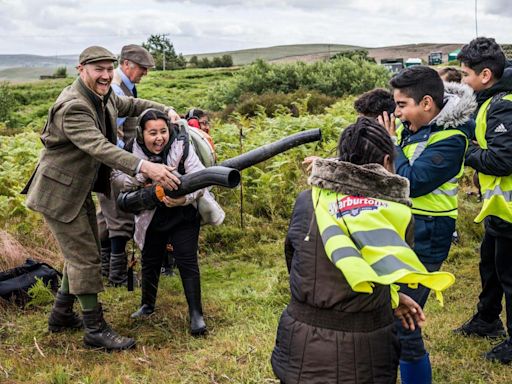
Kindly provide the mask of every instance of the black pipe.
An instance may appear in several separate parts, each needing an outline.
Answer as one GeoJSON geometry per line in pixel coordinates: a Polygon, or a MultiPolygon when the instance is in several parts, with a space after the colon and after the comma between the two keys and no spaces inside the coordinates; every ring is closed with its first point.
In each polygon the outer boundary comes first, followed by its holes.
{"type": "Polygon", "coordinates": [[[213,185],[217,185],[229,188],[233,188],[239,185],[241,178],[240,174],[238,170],[222,166],[212,166],[197,172],[186,174],[180,177],[181,184],[177,190],[165,190],[165,194],[173,198],[179,197],[203,188],[208,187],[213,185]]]}
{"type": "Polygon", "coordinates": [[[310,142],[321,140],[321,133],[320,129],[313,129],[289,136],[275,142],[264,145],[239,156],[226,160],[217,166],[207,168],[200,171],[180,176],[181,184],[177,190],[165,190],[160,186],[152,186],[129,192],[120,193],[117,199],[117,203],[120,209],[126,212],[136,213],[154,208],[159,204],[164,193],[168,196],[175,198],[212,185],[218,185],[230,188],[236,187],[240,182],[240,175],[239,171],[266,160],[291,148],[310,142]]]}
{"type": "Polygon", "coordinates": [[[321,133],[320,129],[311,129],[311,130],[300,132],[289,136],[272,143],[267,144],[243,154],[230,159],[226,160],[219,164],[221,166],[242,170],[261,162],[294,147],[307,143],[321,140],[321,133]]]}
{"type": "Polygon", "coordinates": [[[129,192],[123,192],[118,195],[117,202],[118,207],[123,211],[137,214],[144,210],[149,210],[154,208],[160,203],[164,193],[168,196],[175,198],[212,185],[217,185],[229,188],[235,188],[240,182],[240,174],[238,170],[228,168],[219,166],[213,166],[200,171],[180,176],[181,183],[177,190],[164,190],[161,186],[155,185],[129,192]]]}

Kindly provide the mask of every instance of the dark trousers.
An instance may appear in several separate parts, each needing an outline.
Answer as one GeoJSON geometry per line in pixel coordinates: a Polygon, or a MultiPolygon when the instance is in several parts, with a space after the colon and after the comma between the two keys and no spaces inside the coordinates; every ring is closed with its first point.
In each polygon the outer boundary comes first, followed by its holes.
{"type": "Polygon", "coordinates": [[[150,292],[143,292],[143,304],[145,297],[145,293],[152,297],[156,298],[156,294],[162,263],[166,254],[166,249],[167,243],[171,243],[173,247],[173,255],[182,280],[200,276],[197,254],[200,223],[200,219],[195,208],[191,206],[185,207],[163,208],[157,208],[154,216],[147,230],[144,249],[142,251],[142,286],[150,288],[150,292]]]}
{"type": "MultiPolygon", "coordinates": [[[[421,329],[417,325],[414,331],[406,330],[401,324],[401,320],[395,319],[396,330],[401,344],[401,351],[400,360],[408,361],[410,362],[422,358],[427,353],[423,341],[421,329]]],[[[401,292],[409,296],[419,304],[423,309],[430,293],[430,289],[420,284],[417,289],[410,288],[405,284],[400,284],[400,292],[401,292]]],[[[426,269],[430,272],[438,271],[442,265],[442,261],[437,263],[423,263],[426,269]]]]}
{"type": "Polygon", "coordinates": [[[477,306],[478,312],[481,318],[486,321],[491,322],[499,318],[502,308],[502,299],[504,294],[505,301],[507,320],[506,324],[509,337],[512,335],[512,239],[503,237],[492,236],[486,229],[481,246],[481,257],[479,267],[481,280],[482,290],[479,296],[479,302],[477,306]]]}

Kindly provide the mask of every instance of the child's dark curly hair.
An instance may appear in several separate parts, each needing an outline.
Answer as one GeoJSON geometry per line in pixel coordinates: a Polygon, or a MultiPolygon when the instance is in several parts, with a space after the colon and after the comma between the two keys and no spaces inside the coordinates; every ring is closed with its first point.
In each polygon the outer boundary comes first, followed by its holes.
{"type": "Polygon", "coordinates": [[[340,160],[359,165],[374,163],[383,164],[385,155],[390,155],[391,162],[393,161],[395,152],[393,143],[385,128],[375,121],[375,119],[364,117],[359,117],[355,123],[344,129],[340,137],[338,145],[338,154],[340,160]]]}
{"type": "Polygon", "coordinates": [[[394,101],[393,96],[390,92],[384,89],[378,88],[367,92],[358,97],[354,103],[354,107],[357,112],[362,115],[367,117],[376,118],[380,115],[385,111],[389,114],[393,113],[396,105],[394,101]]]}
{"type": "Polygon", "coordinates": [[[500,79],[502,77],[506,62],[506,58],[504,53],[499,44],[497,44],[494,38],[479,37],[474,39],[468,44],[464,45],[457,57],[458,60],[465,65],[475,71],[477,75],[481,73],[482,69],[489,68],[496,79],[500,79]]]}

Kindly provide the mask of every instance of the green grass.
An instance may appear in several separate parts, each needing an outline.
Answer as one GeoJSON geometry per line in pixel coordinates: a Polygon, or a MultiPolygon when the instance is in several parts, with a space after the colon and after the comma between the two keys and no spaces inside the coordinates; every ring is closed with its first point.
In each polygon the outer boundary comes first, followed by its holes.
{"type": "MultiPolygon", "coordinates": [[[[21,310],[11,306],[3,308],[0,314],[0,377],[12,383],[33,383],[37,382],[70,383],[276,383],[269,362],[279,316],[289,297],[288,280],[282,248],[287,222],[283,219],[272,221],[248,216],[245,230],[239,229],[236,206],[228,210],[228,222],[222,229],[208,228],[202,231],[200,260],[202,275],[204,310],[210,333],[206,338],[195,339],[187,334],[188,318],[186,304],[178,277],[164,277],[161,281],[156,313],[147,321],[132,321],[128,315],[137,308],[140,298],[140,290],[131,293],[122,288],[109,288],[100,295],[106,309],[106,317],[120,333],[137,338],[138,348],[132,351],[110,354],[85,350],[81,342],[81,332],[51,334],[46,331],[46,317],[51,309],[49,304],[35,309],[21,310]],[[36,342],[44,356],[37,349],[36,342]]],[[[493,347],[493,342],[472,338],[466,339],[451,332],[473,313],[479,291],[478,264],[478,242],[475,238],[462,237],[460,244],[453,247],[444,269],[456,274],[457,281],[445,294],[445,306],[441,307],[432,297],[426,308],[427,323],[424,329],[425,338],[432,362],[435,383],[512,383],[512,370],[484,360],[482,354],[493,347]]],[[[477,212],[477,203],[461,195],[464,215],[460,221],[459,229],[471,224],[470,216],[477,212]]]]}

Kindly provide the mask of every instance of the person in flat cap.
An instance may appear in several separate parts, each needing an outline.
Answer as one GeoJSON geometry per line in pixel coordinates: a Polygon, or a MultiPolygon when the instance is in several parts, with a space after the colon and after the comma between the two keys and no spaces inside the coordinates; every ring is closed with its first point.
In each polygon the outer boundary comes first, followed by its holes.
{"type": "Polygon", "coordinates": [[[143,160],[116,146],[116,120],[118,116],[137,116],[146,109],[153,108],[164,112],[172,119],[176,119],[176,112],[170,107],[148,100],[116,96],[111,87],[116,57],[104,47],[94,46],[87,48],[80,54],[77,79],[62,91],[50,109],[41,137],[44,146],[35,170],[22,193],[27,194],[26,207],[41,213],[61,249],[64,259],[63,278],[48,320],[48,328],[52,332],[84,328],[84,343],[87,347],[109,350],[121,350],[135,347],[134,338],[121,336],[110,327],[104,318],[101,304],[98,300],[98,294],[103,288],[100,266],[100,248],[95,209],[91,194],[92,190],[110,195],[110,169],[115,168],[132,175],[140,172],[168,189],[178,189],[179,179],[172,174],[173,167],[143,160]],[[76,297],[82,309],[82,318],[72,310],[76,297]]]}
{"type": "MultiPolygon", "coordinates": [[[[106,277],[111,286],[125,286],[128,282],[126,244],[133,235],[134,227],[134,215],[118,209],[116,202],[118,192],[112,187],[112,193],[109,197],[98,192],[97,196],[100,208],[97,213],[101,250],[101,265],[102,275],[106,277]]],[[[138,97],[136,86],[147,73],[148,69],[156,66],[153,57],[146,49],[139,45],[131,44],[122,47],[118,66],[115,70],[112,82],[112,90],[119,96],[138,97]]],[[[117,126],[117,145],[123,147],[131,140],[135,138],[137,117],[118,117],[116,122],[117,126]]]]}

